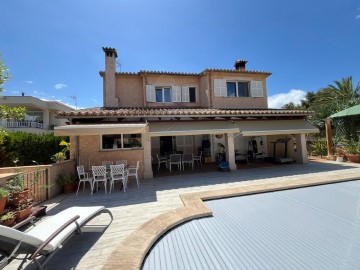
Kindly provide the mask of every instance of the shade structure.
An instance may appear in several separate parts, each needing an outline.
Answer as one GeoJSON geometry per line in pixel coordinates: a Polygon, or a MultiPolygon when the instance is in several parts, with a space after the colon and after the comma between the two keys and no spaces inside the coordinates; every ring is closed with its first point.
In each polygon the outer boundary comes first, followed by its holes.
{"type": "Polygon", "coordinates": [[[360,105],[356,105],[356,106],[351,107],[336,113],[328,117],[329,118],[335,118],[351,116],[360,115],[360,105]]]}
{"type": "Polygon", "coordinates": [[[236,121],[235,124],[238,128],[240,132],[243,136],[255,136],[268,135],[289,134],[317,133],[319,130],[308,122],[304,120],[269,120],[267,121],[236,121]]]}
{"type": "Polygon", "coordinates": [[[149,128],[150,136],[154,137],[159,136],[176,136],[189,135],[212,134],[235,133],[239,133],[239,129],[234,125],[232,121],[189,121],[185,122],[149,122],[149,128]]]}
{"type": "Polygon", "coordinates": [[[140,124],[107,124],[85,125],[72,125],[55,127],[54,132],[54,136],[70,136],[91,135],[117,134],[126,134],[145,133],[147,124],[142,123],[140,124]]]}

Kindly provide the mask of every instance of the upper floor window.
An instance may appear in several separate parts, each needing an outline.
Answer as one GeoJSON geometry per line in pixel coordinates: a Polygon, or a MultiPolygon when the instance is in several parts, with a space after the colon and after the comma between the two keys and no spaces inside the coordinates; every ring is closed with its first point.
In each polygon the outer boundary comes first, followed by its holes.
{"type": "Polygon", "coordinates": [[[136,147],[140,147],[142,146],[141,141],[141,134],[111,134],[107,135],[102,135],[101,138],[101,148],[102,150],[113,149],[127,149],[136,147]]]}
{"type": "Polygon", "coordinates": [[[171,102],[171,88],[169,87],[157,87],[155,88],[156,96],[156,102],[171,102]]]}
{"type": "Polygon", "coordinates": [[[197,96],[196,86],[174,86],[168,87],[170,86],[163,87],[165,86],[160,86],[146,85],[146,98],[148,102],[196,102],[197,96]]]}
{"type": "Polygon", "coordinates": [[[234,80],[218,79],[214,79],[214,96],[217,97],[263,97],[263,90],[262,81],[248,80],[250,81],[242,80],[234,80]]]}
{"type": "Polygon", "coordinates": [[[227,96],[230,97],[249,97],[249,82],[239,81],[237,82],[227,82],[227,96]]]}

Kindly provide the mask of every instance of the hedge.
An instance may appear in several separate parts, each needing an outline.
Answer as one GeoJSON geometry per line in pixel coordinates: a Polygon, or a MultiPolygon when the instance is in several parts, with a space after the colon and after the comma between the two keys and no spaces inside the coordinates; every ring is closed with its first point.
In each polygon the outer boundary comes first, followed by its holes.
{"type": "Polygon", "coordinates": [[[1,152],[0,155],[2,155],[1,166],[14,166],[14,160],[18,160],[17,166],[35,165],[33,161],[35,161],[39,164],[48,164],[52,163],[51,157],[56,153],[62,150],[65,147],[58,145],[62,140],[69,141],[68,137],[55,137],[53,133],[47,134],[34,134],[22,132],[9,132],[5,137],[5,141],[1,148],[1,152]]]}

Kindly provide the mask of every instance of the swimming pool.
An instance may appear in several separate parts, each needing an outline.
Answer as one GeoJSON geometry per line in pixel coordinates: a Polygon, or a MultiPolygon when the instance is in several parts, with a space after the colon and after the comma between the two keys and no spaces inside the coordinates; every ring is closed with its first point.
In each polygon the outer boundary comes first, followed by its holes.
{"type": "Polygon", "coordinates": [[[148,270],[153,269],[360,269],[360,180],[347,182],[244,196],[209,201],[205,203],[213,210],[213,217],[194,220],[177,227],[166,234],[152,247],[144,261],[142,269],[148,270]]]}

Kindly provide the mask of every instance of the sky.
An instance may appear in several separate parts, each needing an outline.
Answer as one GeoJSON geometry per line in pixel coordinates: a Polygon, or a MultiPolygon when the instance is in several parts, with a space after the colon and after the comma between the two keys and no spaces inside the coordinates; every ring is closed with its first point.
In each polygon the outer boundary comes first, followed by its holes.
{"type": "Polygon", "coordinates": [[[232,69],[236,59],[248,60],[246,69],[273,72],[267,80],[267,86],[270,108],[278,108],[291,101],[298,104],[308,91],[316,91],[345,77],[352,76],[355,83],[360,82],[360,0],[304,0],[300,1],[278,0],[221,0],[100,0],[2,0],[0,8],[2,23],[0,30],[0,50],[4,62],[12,76],[12,80],[6,83],[4,95],[29,95],[48,100],[56,100],[80,108],[102,106],[102,79],[98,72],[104,70],[104,54],[101,47],[116,47],[118,54],[118,71],[135,72],[142,70],[185,72],[200,72],[207,68],[232,69]]]}

